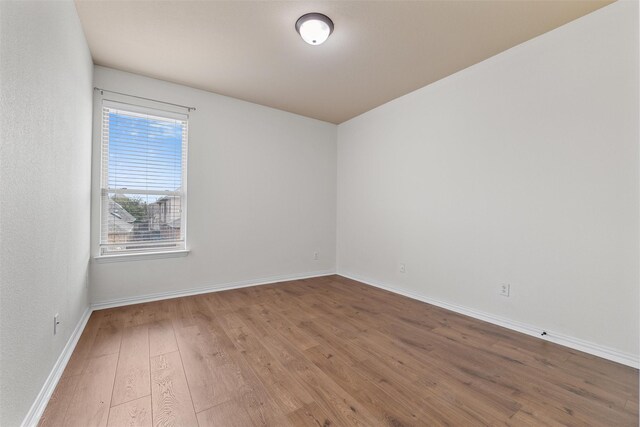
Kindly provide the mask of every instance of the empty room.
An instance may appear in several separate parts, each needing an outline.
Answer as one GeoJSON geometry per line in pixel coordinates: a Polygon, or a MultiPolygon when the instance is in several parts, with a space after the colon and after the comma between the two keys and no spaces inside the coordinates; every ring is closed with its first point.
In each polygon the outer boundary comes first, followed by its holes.
{"type": "Polygon", "coordinates": [[[243,1],[145,0],[0,0],[0,427],[267,426],[639,426],[640,345],[640,8],[636,0],[243,1]]]}

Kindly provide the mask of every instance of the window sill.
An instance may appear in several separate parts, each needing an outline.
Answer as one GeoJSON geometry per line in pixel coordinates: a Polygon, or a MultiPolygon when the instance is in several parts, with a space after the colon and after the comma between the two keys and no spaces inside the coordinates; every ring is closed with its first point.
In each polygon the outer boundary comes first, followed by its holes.
{"type": "Polygon", "coordinates": [[[156,252],[142,253],[128,254],[106,255],[97,256],[93,257],[94,262],[99,263],[124,262],[129,261],[134,261],[158,259],[169,258],[184,257],[188,255],[190,251],[188,250],[178,250],[176,251],[168,251],[156,252]]]}

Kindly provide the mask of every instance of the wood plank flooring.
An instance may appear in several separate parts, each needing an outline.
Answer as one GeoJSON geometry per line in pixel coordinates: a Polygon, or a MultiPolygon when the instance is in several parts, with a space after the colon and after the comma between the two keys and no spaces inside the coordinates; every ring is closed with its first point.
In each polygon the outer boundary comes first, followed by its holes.
{"type": "Polygon", "coordinates": [[[43,426],[322,426],[372,426],[575,425],[638,426],[638,370],[511,331],[337,276],[328,276],[122,307],[93,313],[39,424],[43,426]]]}

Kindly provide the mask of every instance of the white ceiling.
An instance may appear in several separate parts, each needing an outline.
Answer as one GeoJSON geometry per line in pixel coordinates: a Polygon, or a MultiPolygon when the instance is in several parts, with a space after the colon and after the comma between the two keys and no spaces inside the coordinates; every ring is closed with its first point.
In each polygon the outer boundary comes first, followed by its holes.
{"type": "Polygon", "coordinates": [[[608,4],[611,0],[406,1],[144,1],[136,0],[114,1],[76,0],[77,7],[95,64],[136,73],[194,87],[334,123],[340,123],[395,98],[440,79],[608,4]],[[295,33],[294,25],[298,17],[307,12],[323,12],[334,21],[335,31],[322,46],[309,46],[295,33]]]}

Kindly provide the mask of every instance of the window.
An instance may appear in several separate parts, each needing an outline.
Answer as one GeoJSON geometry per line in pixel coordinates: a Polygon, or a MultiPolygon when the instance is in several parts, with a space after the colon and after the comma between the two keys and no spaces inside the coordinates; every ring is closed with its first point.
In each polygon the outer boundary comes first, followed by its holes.
{"type": "Polygon", "coordinates": [[[186,179],[188,116],[163,112],[103,100],[102,120],[100,255],[144,253],[185,250],[186,214],[186,179]]]}

